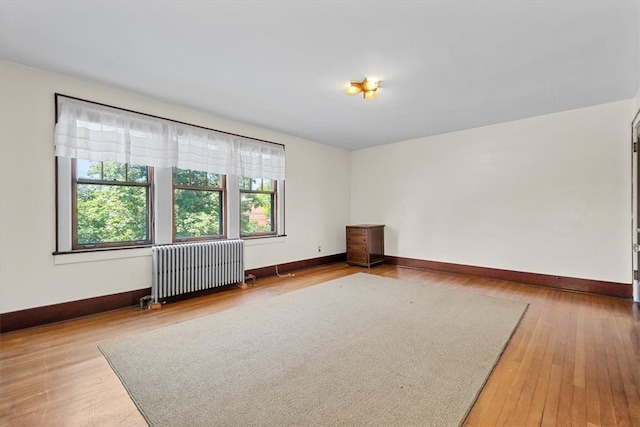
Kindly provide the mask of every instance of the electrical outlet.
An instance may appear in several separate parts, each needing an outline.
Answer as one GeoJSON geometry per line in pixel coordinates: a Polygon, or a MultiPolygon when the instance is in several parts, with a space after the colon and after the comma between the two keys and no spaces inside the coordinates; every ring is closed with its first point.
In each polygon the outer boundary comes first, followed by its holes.
{"type": "Polygon", "coordinates": [[[318,251],[320,254],[321,250],[321,246],[318,246],[318,251]]]}

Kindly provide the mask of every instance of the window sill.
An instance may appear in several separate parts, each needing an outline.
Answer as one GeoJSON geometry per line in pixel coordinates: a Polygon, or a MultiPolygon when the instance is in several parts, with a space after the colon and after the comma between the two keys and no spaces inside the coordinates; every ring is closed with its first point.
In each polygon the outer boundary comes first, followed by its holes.
{"type": "Polygon", "coordinates": [[[252,246],[263,245],[284,243],[286,240],[286,235],[271,235],[269,236],[265,236],[243,237],[240,239],[244,240],[244,246],[252,246]]]}
{"type": "Polygon", "coordinates": [[[61,265],[88,262],[102,261],[120,259],[127,259],[139,257],[151,257],[151,246],[146,246],[144,247],[121,248],[103,249],[97,249],[81,251],[60,252],[54,253],[54,265],[61,265]]]}
{"type": "MultiPolygon", "coordinates": [[[[141,257],[151,257],[151,245],[146,246],[136,247],[104,248],[80,250],[78,251],[54,252],[54,265],[62,265],[89,262],[123,259],[127,259],[141,257]]],[[[259,236],[242,238],[245,246],[254,246],[285,243],[286,239],[286,235],[280,235],[276,236],[259,236]]]]}

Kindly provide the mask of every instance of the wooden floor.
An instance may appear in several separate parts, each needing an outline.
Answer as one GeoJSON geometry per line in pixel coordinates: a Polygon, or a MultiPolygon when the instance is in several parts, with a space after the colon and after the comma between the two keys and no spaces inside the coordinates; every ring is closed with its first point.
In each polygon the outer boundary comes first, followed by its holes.
{"type": "MultiPolygon", "coordinates": [[[[369,270],[372,274],[428,283],[434,286],[463,289],[471,293],[482,294],[530,303],[529,308],[465,422],[467,426],[514,426],[537,425],[578,426],[640,426],[640,312],[637,305],[628,300],[569,292],[509,282],[382,265],[369,270]]],[[[0,335],[0,426],[145,426],[145,422],[97,347],[102,342],[125,336],[140,334],[153,329],[256,301],[264,301],[276,295],[366,270],[341,263],[298,272],[292,277],[259,279],[254,288],[235,289],[165,305],[159,310],[125,309],[66,322],[0,335]]]]}

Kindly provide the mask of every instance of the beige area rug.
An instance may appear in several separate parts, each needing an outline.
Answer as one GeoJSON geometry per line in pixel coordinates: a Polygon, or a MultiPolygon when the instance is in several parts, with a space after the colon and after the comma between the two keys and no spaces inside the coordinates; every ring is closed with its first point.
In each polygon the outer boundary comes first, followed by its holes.
{"type": "Polygon", "coordinates": [[[100,345],[101,350],[149,424],[155,426],[322,426],[326,425],[423,426],[456,426],[462,423],[525,311],[526,304],[416,283],[360,273],[200,318],[180,323],[137,336],[100,345]]]}

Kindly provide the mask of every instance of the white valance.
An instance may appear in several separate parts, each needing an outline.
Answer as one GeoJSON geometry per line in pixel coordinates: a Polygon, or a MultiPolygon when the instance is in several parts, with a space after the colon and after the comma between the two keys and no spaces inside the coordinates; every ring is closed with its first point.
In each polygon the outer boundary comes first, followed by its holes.
{"type": "Polygon", "coordinates": [[[66,97],[57,96],[58,117],[54,134],[55,156],[85,159],[95,161],[109,161],[158,167],[176,167],[222,174],[233,174],[246,177],[285,180],[285,151],[283,146],[158,118],[66,97]]]}

